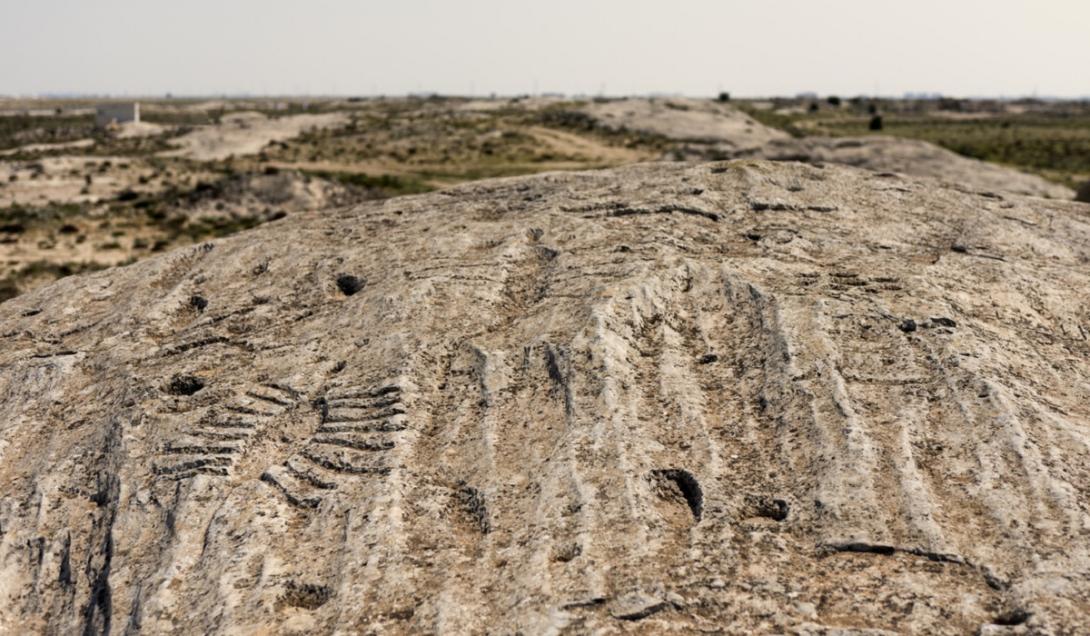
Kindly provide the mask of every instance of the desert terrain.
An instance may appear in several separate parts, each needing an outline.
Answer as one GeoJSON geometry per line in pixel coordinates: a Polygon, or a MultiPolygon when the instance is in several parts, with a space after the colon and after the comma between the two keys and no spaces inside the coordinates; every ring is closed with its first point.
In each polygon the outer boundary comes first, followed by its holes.
{"type": "Polygon", "coordinates": [[[1090,171],[1090,107],[1078,102],[818,99],[429,98],[147,102],[141,124],[97,130],[90,103],[0,102],[0,250],[5,288],[0,314],[0,633],[313,634],[1081,634],[1090,627],[1090,204],[1075,200],[1090,171]]]}
{"type": "Polygon", "coordinates": [[[619,166],[644,161],[701,161],[744,158],[843,164],[947,182],[968,190],[995,191],[1068,199],[1090,178],[1090,106],[1077,102],[995,102],[959,100],[800,99],[721,101],[679,98],[571,99],[556,97],[477,99],[432,97],[426,98],[275,100],[145,100],[142,121],[106,129],[94,128],[94,102],[74,100],[0,100],[0,298],[8,298],[66,275],[123,264],[178,246],[224,236],[286,215],[436,189],[481,178],[619,166]],[[876,112],[884,119],[883,131],[868,130],[876,112]]]}

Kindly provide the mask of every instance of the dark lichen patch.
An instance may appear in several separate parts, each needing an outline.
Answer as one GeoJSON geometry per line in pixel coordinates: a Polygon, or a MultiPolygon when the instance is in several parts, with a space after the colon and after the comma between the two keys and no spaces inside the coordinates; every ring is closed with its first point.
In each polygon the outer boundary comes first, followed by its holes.
{"type": "Polygon", "coordinates": [[[749,515],[753,517],[764,518],[770,519],[777,522],[781,522],[786,520],[789,514],[790,506],[785,500],[763,495],[756,496],[752,495],[747,498],[746,502],[749,515]]]}
{"type": "Polygon", "coordinates": [[[492,529],[484,494],[464,482],[460,482],[456,488],[454,496],[459,507],[471,520],[476,528],[483,534],[489,534],[492,529]]]}
{"type": "Polygon", "coordinates": [[[566,563],[571,561],[580,556],[582,552],[582,548],[580,544],[573,542],[565,544],[556,547],[553,556],[553,560],[556,562],[566,563]]]}
{"type": "Polygon", "coordinates": [[[332,590],[327,586],[293,581],[289,581],[284,594],[281,598],[282,603],[289,606],[310,610],[314,610],[325,604],[332,596],[332,590]]]}
{"type": "Polygon", "coordinates": [[[179,374],[172,377],[166,388],[167,392],[173,395],[186,396],[194,395],[205,387],[205,383],[202,379],[192,375],[179,374]]]}

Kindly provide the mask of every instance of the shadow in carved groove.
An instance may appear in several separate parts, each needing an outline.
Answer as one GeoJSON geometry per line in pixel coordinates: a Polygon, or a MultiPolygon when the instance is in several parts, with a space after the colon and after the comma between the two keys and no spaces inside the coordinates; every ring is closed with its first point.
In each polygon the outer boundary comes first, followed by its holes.
{"type": "Polygon", "coordinates": [[[660,469],[651,471],[650,478],[659,496],[671,500],[681,500],[689,509],[692,515],[694,523],[699,523],[702,517],[703,505],[703,493],[700,484],[692,474],[684,470],[678,469],[660,469]]]}
{"type": "Polygon", "coordinates": [[[398,446],[397,434],[407,429],[407,417],[401,387],[394,383],[367,387],[335,389],[313,403],[320,420],[319,426],[301,448],[282,463],[268,467],[261,476],[261,480],[273,486],[290,505],[304,509],[313,509],[319,506],[327,494],[343,486],[349,478],[371,475],[382,477],[392,470],[386,453],[398,446]]]}
{"type": "Polygon", "coordinates": [[[182,431],[160,448],[154,470],[157,475],[176,480],[190,478],[200,474],[223,477],[228,475],[236,459],[244,453],[249,442],[265,424],[297,406],[299,395],[293,388],[275,384],[265,384],[237,395],[225,404],[214,409],[194,425],[182,431]]]}

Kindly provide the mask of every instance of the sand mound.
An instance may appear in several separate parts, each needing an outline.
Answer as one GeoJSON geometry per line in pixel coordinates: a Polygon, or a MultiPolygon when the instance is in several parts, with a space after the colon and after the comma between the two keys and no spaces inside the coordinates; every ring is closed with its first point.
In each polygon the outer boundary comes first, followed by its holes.
{"type": "Polygon", "coordinates": [[[554,632],[729,633],[1074,633],[1090,629],[1090,325],[1086,324],[1090,222],[1083,204],[983,195],[850,168],[736,161],[698,166],[647,164],[616,170],[480,182],[447,191],[285,219],[227,239],[94,275],[69,278],[0,306],[0,631],[236,633],[549,633],[554,632]]]}
{"type": "Polygon", "coordinates": [[[169,141],[180,149],[161,153],[162,156],[184,157],[203,161],[220,160],[230,157],[257,154],[271,142],[287,140],[296,137],[307,129],[318,129],[342,126],[349,121],[348,113],[307,114],[270,118],[258,112],[241,112],[225,115],[219,124],[200,127],[186,134],[169,141]]]}

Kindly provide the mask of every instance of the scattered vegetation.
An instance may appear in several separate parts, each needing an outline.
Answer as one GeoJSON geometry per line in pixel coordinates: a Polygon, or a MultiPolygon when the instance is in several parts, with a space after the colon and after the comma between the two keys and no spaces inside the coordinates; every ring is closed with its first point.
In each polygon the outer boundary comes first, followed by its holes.
{"type": "MultiPolygon", "coordinates": [[[[527,108],[517,100],[493,102],[488,108],[464,108],[468,100],[436,96],[427,98],[294,101],[255,100],[205,104],[184,100],[144,104],[142,120],[165,127],[162,133],[123,138],[94,126],[93,101],[27,102],[28,111],[0,117],[0,150],[22,149],[0,159],[11,167],[0,185],[0,248],[16,245],[0,268],[0,301],[52,278],[115,264],[180,245],[222,237],[319,205],[342,205],[362,200],[420,193],[469,180],[556,170],[587,169],[670,156],[680,145],[658,135],[603,126],[580,109],[586,102],[556,101],[527,108]],[[172,138],[200,126],[218,124],[227,113],[252,110],[271,118],[335,110],[347,113],[350,122],[342,127],[310,130],[295,138],[271,142],[258,154],[207,162],[160,156],[172,138]],[[32,147],[90,139],[92,145],[73,148],[32,147]],[[67,163],[43,159],[74,155],[95,158],[67,163]]],[[[760,122],[796,136],[861,136],[875,133],[927,140],[966,156],[1016,167],[1073,187],[1090,180],[1090,103],[986,102],[951,99],[911,101],[829,96],[755,102],[735,99],[723,91],[715,99],[741,109],[760,122]]]]}
{"type": "Polygon", "coordinates": [[[1015,167],[1072,187],[1090,177],[1090,103],[1067,103],[1052,106],[1041,103],[1010,103],[982,104],[953,99],[908,102],[889,100],[874,102],[861,98],[853,98],[836,109],[821,109],[816,112],[803,112],[784,103],[775,103],[773,108],[757,108],[751,103],[742,104],[743,109],[760,122],[786,131],[797,137],[812,135],[835,136],[858,136],[876,133],[929,141],[965,156],[1015,167]]]}
{"type": "Polygon", "coordinates": [[[90,137],[94,130],[94,115],[12,115],[0,117],[0,150],[14,148],[23,145],[68,142],[90,137]]]}
{"type": "MultiPolygon", "coordinates": [[[[882,132],[886,134],[925,140],[940,145],[965,156],[1013,166],[1071,186],[1090,175],[1090,112],[1080,116],[1010,115],[975,119],[954,119],[937,117],[893,115],[884,117],[882,132]]],[[[864,133],[854,121],[824,123],[823,129],[837,135],[851,135],[864,133]]]]}
{"type": "Polygon", "coordinates": [[[85,273],[104,269],[108,265],[92,262],[66,262],[62,263],[40,260],[32,262],[0,279],[0,302],[13,298],[29,288],[32,284],[42,280],[51,281],[77,274],[85,273]]]}
{"type": "Polygon", "coordinates": [[[348,186],[374,192],[381,198],[411,194],[416,194],[430,191],[435,188],[414,177],[401,177],[388,174],[373,176],[357,172],[339,172],[319,170],[315,171],[303,170],[302,174],[335,182],[348,186]]]}

